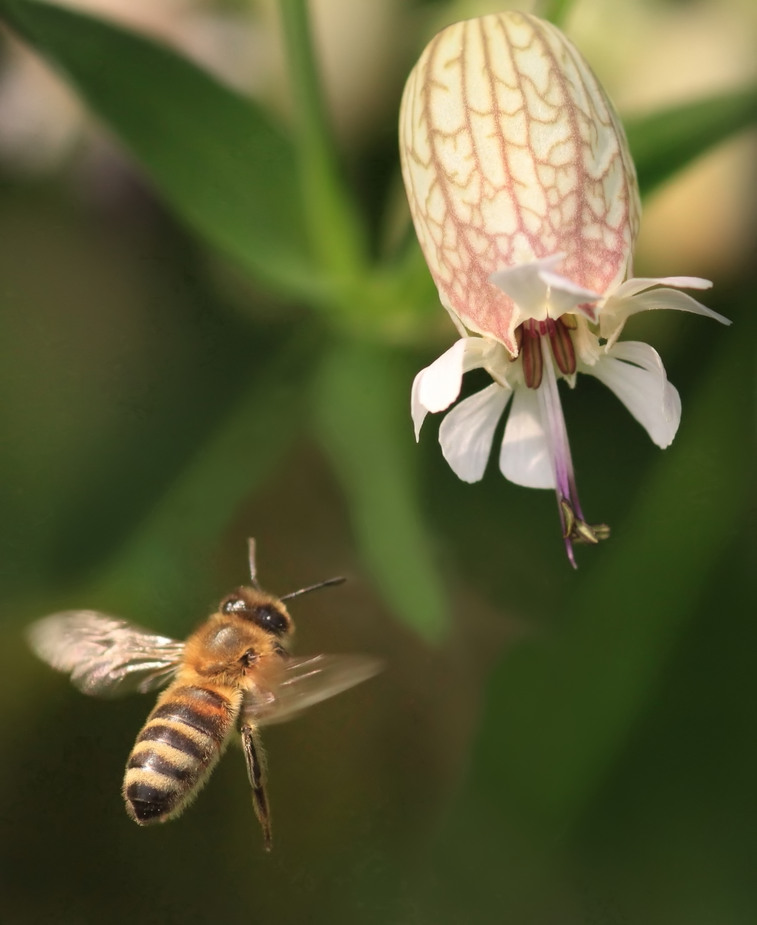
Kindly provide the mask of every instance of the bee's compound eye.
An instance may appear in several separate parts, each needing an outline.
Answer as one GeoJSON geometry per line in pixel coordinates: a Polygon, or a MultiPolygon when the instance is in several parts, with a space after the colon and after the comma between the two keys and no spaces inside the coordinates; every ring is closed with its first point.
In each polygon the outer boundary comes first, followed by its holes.
{"type": "Polygon", "coordinates": [[[275,635],[282,635],[288,628],[289,622],[286,616],[273,606],[267,605],[263,605],[254,608],[252,615],[253,620],[263,629],[275,635]]]}
{"type": "Polygon", "coordinates": [[[228,614],[241,613],[247,610],[247,604],[244,599],[234,594],[223,601],[221,608],[222,614],[228,614]]]}

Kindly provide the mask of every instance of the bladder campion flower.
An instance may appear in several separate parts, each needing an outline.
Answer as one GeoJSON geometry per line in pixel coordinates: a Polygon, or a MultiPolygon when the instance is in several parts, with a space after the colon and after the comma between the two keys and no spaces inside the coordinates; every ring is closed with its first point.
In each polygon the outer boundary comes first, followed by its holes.
{"type": "Polygon", "coordinates": [[[407,80],[400,112],[400,147],[403,176],[417,235],[443,304],[459,331],[461,339],[414,379],[411,411],[417,439],[426,413],[444,411],[458,398],[464,372],[483,367],[494,381],[487,387],[457,404],[442,421],[439,437],[445,458],[459,478],[471,482],[482,479],[499,419],[512,401],[499,456],[499,467],[507,479],[522,486],[555,489],[568,558],[575,567],[573,542],[595,543],[609,534],[607,526],[586,523],[579,502],[557,381],[564,378],[572,388],[578,373],[590,373],[611,388],[660,448],[670,445],[680,421],[680,400],[655,350],[645,343],[617,341],[626,319],[641,310],[665,308],[696,312],[728,324],[727,320],[674,287],[707,289],[712,283],[695,277],[629,279],[640,211],[636,174],[623,129],[605,92],[575,47],[552,25],[524,13],[506,12],[451,25],[432,39],[407,80]]]}

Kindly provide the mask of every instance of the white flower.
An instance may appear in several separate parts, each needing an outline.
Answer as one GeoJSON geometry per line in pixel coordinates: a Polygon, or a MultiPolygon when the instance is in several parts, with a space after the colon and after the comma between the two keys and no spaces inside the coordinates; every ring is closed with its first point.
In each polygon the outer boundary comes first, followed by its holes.
{"type": "MultiPolygon", "coordinates": [[[[528,314],[519,356],[515,359],[499,341],[483,336],[464,336],[432,364],[417,375],[412,390],[412,414],[417,439],[427,412],[445,411],[459,396],[464,371],[483,367],[495,382],[456,405],[446,416],[438,433],[444,457],[461,480],[474,482],[482,478],[490,453],[497,423],[513,399],[499,454],[499,467],[504,476],[520,486],[556,489],[569,558],[574,565],[572,541],[597,542],[607,531],[585,524],[576,489],[569,446],[556,383],[560,377],[574,384],[576,372],[593,375],[611,389],[661,449],[671,444],[680,423],[681,407],[678,393],[668,380],[661,360],[655,349],[641,342],[616,341],[618,330],[629,315],[652,308],[684,309],[727,322],[724,318],[683,293],[670,288],[650,288],[673,280],[630,280],[605,297],[583,291],[554,271],[560,255],[495,274],[492,280],[514,298],[517,287],[520,309],[528,314]],[[596,327],[583,316],[567,310],[592,303],[602,331],[605,311],[609,305],[612,311],[608,324],[614,339],[603,344],[596,327]]],[[[709,281],[689,277],[674,282],[698,288],[709,287],[709,281]]]]}
{"type": "Polygon", "coordinates": [[[471,482],[482,479],[499,419],[510,405],[498,463],[505,477],[522,486],[555,489],[568,556],[574,566],[573,541],[596,543],[610,532],[607,527],[586,524],[580,505],[557,384],[561,377],[574,387],[577,373],[590,373],[611,389],[661,448],[672,443],[682,414],[678,393],[668,380],[658,353],[646,343],[617,341],[628,316],[660,307],[694,312],[729,322],[675,287],[708,289],[710,282],[694,277],[627,279],[639,216],[637,182],[625,137],[607,97],[579,53],[555,27],[525,14],[510,12],[460,23],[443,30],[428,46],[407,82],[400,117],[400,145],[405,183],[416,229],[442,302],[455,322],[462,339],[416,377],[412,392],[412,413],[417,439],[426,413],[444,411],[459,397],[464,372],[480,367],[490,374],[493,384],[455,405],[441,424],[439,438],[445,458],[460,479],[471,482]]]}

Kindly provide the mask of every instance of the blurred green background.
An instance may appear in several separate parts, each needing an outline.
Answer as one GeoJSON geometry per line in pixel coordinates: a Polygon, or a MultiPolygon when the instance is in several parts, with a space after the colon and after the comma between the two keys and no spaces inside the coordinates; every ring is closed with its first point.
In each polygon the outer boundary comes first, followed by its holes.
{"type": "Polygon", "coordinates": [[[412,378],[454,339],[409,231],[397,166],[396,118],[403,81],[428,38],[447,22],[499,8],[484,3],[318,2],[310,5],[331,140],[323,134],[305,39],[305,4],[243,2],[69,3],[127,23],[128,31],[21,0],[0,0],[0,268],[0,602],[1,610],[0,918],[3,922],[374,923],[500,922],[597,925],[752,923],[757,917],[757,817],[755,517],[755,133],[754,59],[755,12],[749,3],[574,4],[564,23],[629,120],[647,202],[635,275],[695,274],[714,278],[706,303],[735,321],[730,330],[678,312],[632,320],[627,335],[658,347],[685,409],[677,441],[660,453],[612,395],[592,379],[563,398],[585,512],[613,526],[611,541],[579,552],[577,573],[566,562],[552,493],[518,489],[491,469],[476,486],[459,483],[442,460],[431,418],[416,448],[408,411],[412,378]],[[246,537],[256,536],[261,583],[278,594],[341,573],[349,584],[293,603],[298,652],[362,651],[385,659],[384,674],[267,735],[275,851],[264,855],[240,752],[233,746],[192,809],[171,825],[141,831],[126,818],[119,791],[125,760],[152,703],[147,696],[106,703],[85,698],[30,654],[21,634],[33,618],[69,607],[100,608],[181,638],[246,576],[246,537]],[[74,94],[17,37],[38,46],[80,89],[74,94]]]}

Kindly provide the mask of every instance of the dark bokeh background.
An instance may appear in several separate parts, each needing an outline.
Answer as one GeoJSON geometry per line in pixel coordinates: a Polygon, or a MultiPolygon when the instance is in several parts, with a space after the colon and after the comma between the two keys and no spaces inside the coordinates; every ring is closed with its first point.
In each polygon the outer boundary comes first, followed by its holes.
{"type": "MultiPolygon", "coordinates": [[[[408,415],[407,441],[452,613],[452,627],[441,644],[426,643],[394,616],[355,541],[353,512],[313,422],[304,370],[331,336],[302,307],[278,304],[201,246],[163,208],[116,149],[98,140],[44,176],[0,173],[0,679],[0,919],[4,922],[354,923],[519,922],[593,925],[751,923],[757,914],[753,871],[757,845],[754,653],[757,649],[754,517],[754,265],[748,258],[726,265],[707,304],[735,320],[731,330],[677,312],[638,320],[630,336],[658,345],[685,407],[679,438],[663,455],[593,379],[565,397],[565,405],[585,511],[612,524],[614,539],[596,549],[580,550],[577,574],[565,562],[552,495],[512,487],[493,470],[475,487],[458,482],[441,459],[431,419],[415,449],[408,415]],[[384,674],[267,735],[275,851],[264,855],[240,752],[234,745],[191,810],[171,825],[142,831],[126,819],[119,792],[125,759],[151,704],[149,696],[104,703],[83,697],[28,653],[23,626],[44,613],[76,606],[103,609],[180,637],[212,610],[219,597],[246,578],[246,537],[258,540],[260,579],[277,594],[342,572],[350,583],[292,604],[300,652],[363,651],[385,659],[384,674]],[[182,481],[225,430],[224,466],[184,510],[182,481]],[[281,440],[272,426],[282,386],[303,391],[296,437],[281,440]],[[243,480],[249,466],[251,488],[229,518],[197,517],[227,503],[226,471],[243,480]],[[175,546],[139,546],[156,517],[175,546]],[[202,550],[190,573],[176,569],[175,548],[202,550]],[[276,366],[295,328],[302,339],[276,366]]],[[[386,116],[353,147],[349,167],[368,211],[395,164],[393,122],[386,116]]],[[[430,339],[425,348],[398,345],[382,356],[403,371],[406,401],[413,375],[446,345],[430,339]]],[[[354,385],[356,408],[371,383],[354,385]]]]}

